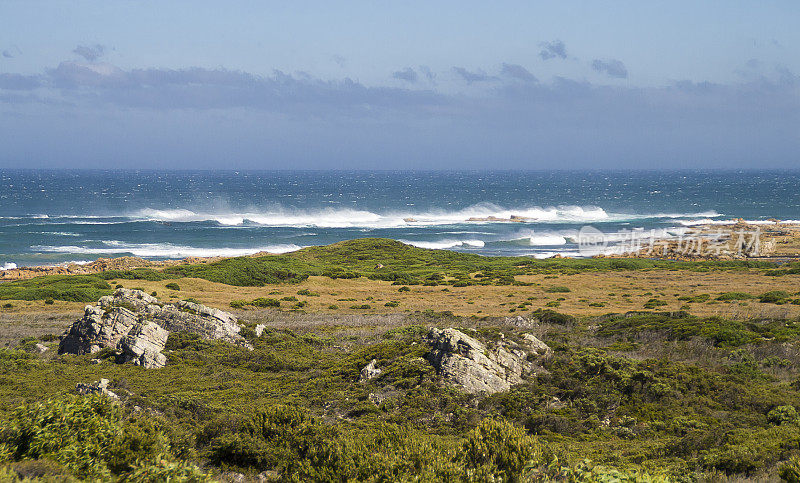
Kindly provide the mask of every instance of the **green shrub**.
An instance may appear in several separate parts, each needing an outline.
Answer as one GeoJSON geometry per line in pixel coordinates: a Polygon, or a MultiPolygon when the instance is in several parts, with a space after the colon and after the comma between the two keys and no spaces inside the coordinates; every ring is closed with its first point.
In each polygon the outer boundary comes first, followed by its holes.
{"type": "Polygon", "coordinates": [[[766,292],[759,297],[759,302],[764,303],[784,304],[790,296],[789,292],[784,291],[777,290],[766,292]]]}
{"type": "Polygon", "coordinates": [[[299,267],[298,263],[291,263],[291,260],[284,256],[266,256],[257,258],[251,257],[242,257],[226,259],[213,263],[190,265],[182,265],[166,268],[163,273],[170,274],[174,278],[178,276],[200,278],[214,282],[237,286],[263,286],[267,284],[288,283],[300,283],[308,278],[309,273],[301,273],[286,267],[291,266],[299,267]]]}
{"type": "Polygon", "coordinates": [[[136,471],[137,465],[158,459],[175,460],[171,455],[171,440],[159,425],[144,416],[128,418],[119,406],[106,397],[100,395],[89,397],[72,396],[27,405],[16,410],[0,433],[0,446],[5,445],[12,461],[24,461],[49,459],[57,463],[79,478],[96,479],[109,479],[113,475],[122,476],[136,471]]]}
{"type": "Polygon", "coordinates": [[[544,289],[545,293],[568,293],[572,291],[567,287],[565,286],[552,286],[544,289]]]}
{"type": "Polygon", "coordinates": [[[780,478],[788,483],[800,483],[800,460],[797,456],[793,456],[792,458],[781,466],[778,474],[780,478]]]}
{"type": "Polygon", "coordinates": [[[756,298],[755,296],[747,293],[741,292],[724,292],[719,295],[715,300],[723,301],[746,300],[756,298]]]}
{"type": "Polygon", "coordinates": [[[320,294],[318,293],[312,292],[307,289],[302,289],[297,292],[297,295],[306,296],[318,297],[320,294]]]}
{"type": "Polygon", "coordinates": [[[397,307],[400,305],[399,302],[395,301],[390,301],[383,304],[387,307],[397,307]]]}
{"type": "Polygon", "coordinates": [[[769,422],[779,425],[785,423],[794,422],[798,420],[798,414],[794,406],[788,405],[780,406],[773,409],[766,415],[769,422]]]}
{"type": "Polygon", "coordinates": [[[410,288],[407,286],[401,286],[398,290],[398,292],[406,292],[410,291],[410,288]]]}
{"type": "Polygon", "coordinates": [[[111,286],[104,280],[96,276],[87,276],[50,275],[24,280],[15,281],[0,284],[0,299],[33,300],[58,300],[74,302],[93,302],[103,296],[111,294],[111,286]]]}
{"type": "Polygon", "coordinates": [[[131,270],[111,270],[99,273],[98,276],[106,280],[114,280],[118,279],[133,280],[162,281],[168,279],[173,279],[177,276],[148,268],[136,268],[131,270]]]}
{"type": "Polygon", "coordinates": [[[538,319],[541,323],[545,323],[561,325],[569,325],[575,323],[575,317],[567,314],[563,314],[552,310],[544,309],[538,309],[531,313],[531,317],[538,319]]]}
{"type": "Polygon", "coordinates": [[[468,481],[517,481],[528,464],[537,463],[541,456],[541,450],[533,437],[527,435],[526,430],[502,419],[486,418],[468,436],[461,449],[459,459],[465,466],[465,471],[468,481]]]}
{"type": "Polygon", "coordinates": [[[280,301],[276,299],[268,298],[257,298],[248,304],[256,307],[260,307],[264,308],[269,307],[280,307],[280,301]]]}
{"type": "Polygon", "coordinates": [[[173,282],[170,282],[165,285],[166,290],[167,289],[176,291],[180,291],[180,287],[177,283],[173,282]]]}
{"type": "Polygon", "coordinates": [[[644,304],[644,308],[648,309],[652,309],[660,306],[664,306],[669,305],[665,301],[655,298],[651,298],[644,304]]]}
{"type": "Polygon", "coordinates": [[[364,310],[373,308],[368,304],[357,304],[355,305],[350,306],[351,309],[364,309],[364,310]]]}

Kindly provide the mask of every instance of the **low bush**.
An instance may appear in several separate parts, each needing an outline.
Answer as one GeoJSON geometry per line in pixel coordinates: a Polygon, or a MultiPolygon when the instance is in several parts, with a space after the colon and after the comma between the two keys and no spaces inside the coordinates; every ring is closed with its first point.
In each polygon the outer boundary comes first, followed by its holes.
{"type": "Polygon", "coordinates": [[[719,295],[715,300],[722,301],[730,301],[747,300],[752,299],[757,297],[748,293],[740,292],[724,292],[719,295]]]}
{"type": "Polygon", "coordinates": [[[766,292],[759,297],[759,302],[764,303],[783,304],[787,302],[790,297],[789,293],[785,291],[777,290],[766,292]]]}
{"type": "Polygon", "coordinates": [[[6,299],[21,300],[58,300],[74,302],[93,302],[103,296],[111,294],[111,286],[104,280],[96,276],[49,275],[26,280],[15,281],[0,284],[0,300],[6,299]]]}
{"type": "MultiPolygon", "coordinates": [[[[9,459],[14,462],[27,462],[45,459],[53,461],[78,478],[107,480],[113,477],[124,477],[143,473],[144,469],[154,465],[176,462],[173,451],[180,448],[162,424],[143,415],[131,416],[106,396],[82,397],[77,395],[30,404],[16,410],[0,432],[0,447],[5,447],[9,459]]],[[[191,465],[181,464],[184,473],[191,474],[200,482],[206,479],[205,475],[191,465]]]]}

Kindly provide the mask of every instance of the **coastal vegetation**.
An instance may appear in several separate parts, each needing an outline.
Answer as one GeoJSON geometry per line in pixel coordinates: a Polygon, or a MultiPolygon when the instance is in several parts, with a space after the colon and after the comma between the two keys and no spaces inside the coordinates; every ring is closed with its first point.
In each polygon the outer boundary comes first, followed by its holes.
{"type": "Polygon", "coordinates": [[[236,258],[217,262],[76,276],[50,276],[0,284],[0,295],[11,307],[0,307],[6,347],[0,349],[0,480],[42,479],[49,482],[88,479],[139,481],[229,481],[236,476],[290,481],[714,481],[726,478],[754,479],[780,474],[788,481],[800,472],[800,318],[792,301],[798,298],[796,276],[764,277],[775,265],[762,262],[687,262],[611,259],[588,260],[497,258],[420,249],[383,240],[362,240],[275,256],[236,258]],[[252,350],[186,332],[171,332],[165,344],[166,364],[161,370],[115,363],[112,350],[83,355],[55,354],[58,336],[80,305],[111,293],[113,286],[140,287],[172,301],[190,299],[225,310],[235,309],[252,350]],[[551,348],[547,355],[529,360],[540,369],[506,391],[470,394],[447,382],[431,363],[431,347],[426,340],[429,327],[453,327],[486,344],[520,340],[530,333],[551,348]],[[106,378],[119,403],[102,396],[75,396],[76,385],[106,378]],[[362,370],[373,363],[380,373],[364,379],[362,370]]]}

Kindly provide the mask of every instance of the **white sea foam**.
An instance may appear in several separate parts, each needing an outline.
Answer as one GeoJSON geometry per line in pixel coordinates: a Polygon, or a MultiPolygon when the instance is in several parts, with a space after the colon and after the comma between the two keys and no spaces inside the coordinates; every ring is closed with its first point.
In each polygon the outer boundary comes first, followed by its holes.
{"type": "Polygon", "coordinates": [[[485,242],[481,240],[452,240],[444,239],[446,240],[431,241],[398,240],[404,243],[421,248],[434,249],[445,249],[461,247],[481,248],[485,246],[485,242]]]}
{"type": "Polygon", "coordinates": [[[12,262],[5,262],[1,267],[0,265],[0,270],[4,271],[7,270],[12,270],[17,268],[17,264],[12,262]]]}
{"type": "Polygon", "coordinates": [[[205,248],[175,245],[168,243],[125,243],[111,240],[103,242],[107,247],[57,246],[38,246],[30,247],[35,251],[59,253],[103,255],[114,255],[129,254],[142,257],[151,257],[174,258],[223,256],[227,257],[242,256],[260,252],[285,253],[297,250],[303,247],[292,244],[271,245],[251,248],[239,248],[219,247],[205,248]]]}
{"type": "Polygon", "coordinates": [[[489,203],[480,203],[461,210],[452,211],[434,210],[423,212],[395,212],[377,213],[365,210],[343,209],[302,210],[280,209],[269,211],[219,212],[198,212],[186,209],[144,209],[134,214],[132,218],[164,222],[197,222],[212,221],[228,227],[250,223],[263,226],[338,228],[391,228],[409,226],[426,226],[460,224],[472,219],[477,222],[491,218],[510,221],[511,217],[516,216],[532,222],[556,222],[575,223],[607,220],[609,216],[602,208],[596,207],[562,206],[545,208],[535,207],[525,207],[517,209],[508,209],[489,203]]]}
{"type": "Polygon", "coordinates": [[[59,236],[77,237],[81,236],[81,235],[77,233],[67,232],[41,232],[42,234],[46,234],[50,235],[59,236]]]}

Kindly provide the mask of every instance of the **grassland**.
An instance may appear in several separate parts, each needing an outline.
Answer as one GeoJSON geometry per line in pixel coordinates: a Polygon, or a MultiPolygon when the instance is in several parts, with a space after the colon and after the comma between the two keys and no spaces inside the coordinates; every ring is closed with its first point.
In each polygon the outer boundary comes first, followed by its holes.
{"type": "Polygon", "coordinates": [[[295,481],[405,480],[478,481],[548,481],[771,481],[800,469],[800,344],[800,276],[790,267],[761,262],[670,262],[647,260],[540,260],[485,257],[419,249],[384,240],[364,240],[308,249],[287,255],[223,260],[215,263],[99,274],[75,279],[38,279],[0,284],[0,345],[0,400],[0,444],[7,472],[135,479],[143,473],[170,475],[178,480],[226,479],[232,470],[256,481],[257,475],[295,481]],[[85,300],[74,295],[99,296],[119,285],[154,292],[164,301],[190,298],[239,314],[253,352],[176,333],[168,339],[169,363],[160,371],[89,360],[98,356],[54,355],[55,337],[80,313],[85,300]],[[426,362],[423,335],[430,326],[459,328],[484,341],[533,333],[555,350],[542,364],[546,372],[501,394],[468,396],[443,382],[426,362]],[[44,411],[88,415],[118,432],[91,461],[69,459],[62,447],[46,453],[7,451],[30,443],[31,435],[52,431],[44,411]],[[101,404],[69,399],[76,383],[108,378],[125,401],[116,414],[101,404]],[[383,372],[377,379],[359,383],[359,370],[374,358],[383,372]],[[48,399],[58,406],[37,409],[36,403],[48,399]],[[268,327],[259,338],[252,330],[259,323],[268,327]],[[542,317],[543,310],[555,310],[564,317],[542,317]],[[40,421],[25,434],[22,421],[40,421]],[[39,355],[35,343],[49,345],[52,349],[39,355]]]}

